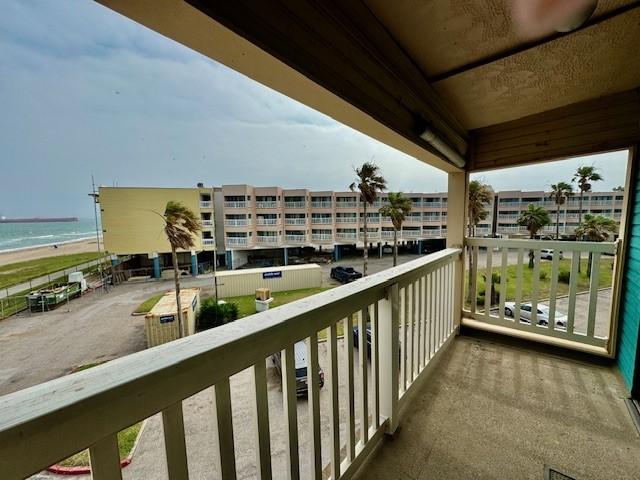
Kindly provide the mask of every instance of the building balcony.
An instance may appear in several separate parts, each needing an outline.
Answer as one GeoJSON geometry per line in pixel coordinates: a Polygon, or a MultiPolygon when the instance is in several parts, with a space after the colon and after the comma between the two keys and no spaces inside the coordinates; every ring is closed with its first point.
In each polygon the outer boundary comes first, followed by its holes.
{"type": "Polygon", "coordinates": [[[256,220],[256,225],[276,225],[279,223],[279,219],[275,218],[259,218],[259,216],[256,220]]]}
{"type": "Polygon", "coordinates": [[[256,243],[261,245],[268,244],[272,245],[274,244],[278,244],[280,241],[280,236],[275,235],[271,236],[263,235],[259,235],[255,237],[256,239],[256,243]]]}
{"type": "MultiPolygon", "coordinates": [[[[500,296],[495,306],[487,295],[484,304],[463,305],[461,249],[445,249],[307,298],[42,384],[0,397],[0,470],[6,478],[26,478],[87,447],[95,480],[121,478],[116,433],[147,418],[133,461],[124,474],[130,478],[205,478],[209,472],[217,478],[277,478],[323,478],[352,478],[358,469],[358,479],[419,478],[427,472],[438,478],[538,478],[545,463],[581,478],[639,478],[640,445],[630,416],[621,401],[626,392],[617,373],[608,364],[589,362],[589,356],[610,356],[615,325],[599,315],[599,296],[588,292],[579,300],[574,287],[566,298],[557,296],[557,303],[583,305],[584,318],[569,314],[563,327],[551,316],[547,325],[505,315],[506,275],[495,285],[500,296]],[[310,377],[324,380],[308,382],[306,399],[296,397],[295,343],[305,342],[310,377]],[[518,338],[581,352],[584,357],[566,356],[560,351],[518,342],[518,338]],[[283,376],[273,372],[272,354],[279,352],[283,376]],[[384,434],[393,434],[403,427],[391,442],[384,434]],[[369,335],[353,335],[354,328],[369,335]],[[350,333],[338,339],[338,331],[350,333]]],[[[473,259],[470,275],[472,298],[486,269],[522,268],[530,248],[539,266],[541,249],[593,255],[594,263],[609,261],[602,256],[615,253],[614,243],[602,243],[485,239],[466,239],[473,259]],[[517,253],[515,265],[509,251],[517,253]]],[[[518,282],[514,295],[530,295],[529,302],[541,302],[541,289],[518,282]]]]}
{"type": "Polygon", "coordinates": [[[208,209],[212,207],[213,203],[211,200],[207,201],[201,200],[200,203],[200,208],[208,209]]]}
{"type": "Polygon", "coordinates": [[[307,223],[307,218],[285,218],[285,225],[306,225],[307,223]]]}
{"type": "Polygon", "coordinates": [[[238,226],[247,226],[248,224],[248,220],[246,219],[225,219],[225,226],[235,227],[238,226]]]}
{"type": "MultiPolygon", "coordinates": [[[[377,232],[368,232],[367,235],[367,241],[375,240],[381,238],[381,235],[379,231],[375,231],[377,232]]],[[[358,237],[360,241],[364,241],[364,233],[360,232],[358,237]]]]}
{"type": "Polygon", "coordinates": [[[225,237],[225,244],[228,246],[245,246],[249,245],[249,240],[251,240],[247,237],[225,237]]]}
{"type": "Polygon", "coordinates": [[[349,208],[355,208],[358,206],[358,202],[355,201],[351,202],[343,201],[345,202],[336,202],[336,208],[340,209],[349,208]]]}
{"type": "Polygon", "coordinates": [[[284,205],[286,210],[287,209],[293,209],[306,208],[306,204],[307,205],[305,201],[290,201],[292,202],[285,201],[284,205]]]}
{"type": "Polygon", "coordinates": [[[420,230],[402,230],[401,234],[402,238],[418,238],[424,235],[422,233],[420,230]]]}
{"type": "Polygon", "coordinates": [[[326,242],[330,242],[334,239],[332,234],[312,234],[312,240],[315,241],[326,242]]]}
{"type": "Polygon", "coordinates": [[[443,207],[443,203],[441,202],[423,202],[422,205],[423,208],[441,208],[443,207]]]}
{"type": "Polygon", "coordinates": [[[202,245],[205,246],[215,246],[215,239],[211,238],[203,238],[202,241],[202,245]]]}
{"type": "Polygon", "coordinates": [[[337,240],[356,240],[357,238],[357,234],[355,233],[351,233],[337,232],[335,236],[337,240]]]}
{"type": "Polygon", "coordinates": [[[446,231],[446,229],[441,230],[437,229],[423,229],[423,230],[420,236],[422,236],[428,238],[439,237],[443,235],[446,231]]]}
{"type": "Polygon", "coordinates": [[[279,206],[277,201],[262,201],[260,202],[256,202],[256,208],[259,209],[271,209],[278,208],[278,205],[279,206]]]}
{"type": "Polygon", "coordinates": [[[288,243],[301,244],[306,242],[306,235],[288,234],[286,236],[285,234],[285,239],[286,243],[288,243]]]}
{"type": "Polygon", "coordinates": [[[204,227],[212,227],[213,225],[213,220],[211,219],[202,219],[201,221],[201,225],[204,227]]]}
{"type": "Polygon", "coordinates": [[[314,208],[332,208],[332,202],[330,201],[312,201],[311,205],[313,209],[314,208]]]}
{"type": "Polygon", "coordinates": [[[359,221],[358,220],[356,216],[348,216],[350,217],[337,216],[335,219],[336,223],[344,223],[355,224],[359,221]]]}
{"type": "Polygon", "coordinates": [[[314,224],[329,224],[333,223],[333,218],[331,217],[311,217],[311,223],[314,224]]]}
{"type": "Polygon", "coordinates": [[[224,203],[224,207],[227,208],[247,208],[247,202],[245,201],[225,201],[224,203]]]}
{"type": "Polygon", "coordinates": [[[422,216],[407,216],[404,221],[404,223],[413,224],[418,224],[422,223],[422,216]]]}
{"type": "MultiPolygon", "coordinates": [[[[394,233],[393,231],[383,230],[381,232],[381,238],[389,239],[393,239],[394,235],[394,233]]],[[[399,238],[399,235],[398,236],[399,238]]]]}

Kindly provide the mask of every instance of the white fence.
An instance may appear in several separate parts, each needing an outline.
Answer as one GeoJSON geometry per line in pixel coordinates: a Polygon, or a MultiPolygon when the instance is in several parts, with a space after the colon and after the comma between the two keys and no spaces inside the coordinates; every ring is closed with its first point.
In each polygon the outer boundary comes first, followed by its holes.
{"type": "Polygon", "coordinates": [[[248,245],[248,237],[226,237],[225,240],[225,244],[231,246],[241,246],[248,245]]]}
{"type": "Polygon", "coordinates": [[[155,448],[165,448],[168,474],[171,479],[189,479],[182,401],[212,386],[216,429],[213,451],[221,479],[235,479],[237,471],[232,411],[236,399],[229,378],[249,368],[254,391],[240,393],[253,396],[252,416],[246,420],[253,430],[258,478],[300,478],[302,464],[310,470],[303,477],[320,479],[324,468],[322,450],[328,446],[328,468],[333,479],[349,478],[374,451],[384,432],[394,432],[400,421],[400,407],[411,399],[407,395],[438,352],[452,339],[457,327],[454,314],[454,292],[461,279],[456,278],[454,264],[460,255],[460,249],[448,249],[373,275],[344,286],[198,334],[137,353],[0,398],[0,470],[4,478],[24,478],[87,447],[89,448],[94,480],[121,478],[117,432],[161,411],[165,442],[155,442],[155,448]],[[329,396],[328,411],[320,415],[319,382],[308,382],[308,442],[299,443],[294,343],[306,341],[309,378],[319,378],[318,336],[326,333],[325,388],[329,396]],[[266,359],[275,352],[282,352],[282,409],[285,448],[277,452],[271,446],[270,417],[278,412],[268,401],[266,359]],[[284,471],[273,471],[272,452],[285,457],[284,471]],[[354,363],[353,318],[358,328],[358,358],[354,363]],[[323,423],[328,422],[328,442],[322,442],[323,423]],[[338,344],[338,326],[342,326],[346,338],[338,344]],[[367,346],[365,330],[370,329],[370,350],[367,346]],[[346,402],[346,415],[341,415],[340,402],[346,402]],[[346,379],[343,387],[338,388],[338,375],[346,379]]]}
{"type": "MultiPolygon", "coordinates": [[[[616,325],[609,305],[606,317],[597,319],[600,285],[604,278],[615,278],[617,243],[609,243],[527,240],[514,240],[467,238],[466,243],[471,250],[472,259],[466,316],[468,325],[476,327],[482,324],[500,328],[490,330],[504,333],[516,331],[524,334],[515,335],[601,355],[609,355],[613,346],[609,343],[616,325]],[[497,273],[500,279],[494,287],[494,294],[499,300],[495,303],[491,301],[490,287],[485,289],[484,302],[478,306],[478,279],[489,279],[497,273]],[[512,316],[506,315],[505,304],[512,301],[512,316]],[[533,254],[533,269],[528,270],[529,256],[533,254]],[[563,311],[556,311],[561,297],[564,305],[563,311]],[[580,282],[588,284],[581,293],[578,288],[580,282]],[[591,256],[591,271],[587,272],[587,260],[591,256]],[[577,313],[578,295],[583,312],[577,313]],[[579,274],[579,259],[583,259],[582,274],[579,274]],[[543,276],[541,272],[543,262],[550,264],[550,268],[545,266],[543,276]],[[508,298],[508,286],[512,284],[511,293],[508,298]],[[485,260],[479,261],[481,251],[485,260]],[[550,255],[552,260],[545,260],[550,255]],[[596,330],[596,319],[599,323],[596,330]]],[[[607,284],[604,288],[611,288],[611,296],[616,285],[607,284]]]]}

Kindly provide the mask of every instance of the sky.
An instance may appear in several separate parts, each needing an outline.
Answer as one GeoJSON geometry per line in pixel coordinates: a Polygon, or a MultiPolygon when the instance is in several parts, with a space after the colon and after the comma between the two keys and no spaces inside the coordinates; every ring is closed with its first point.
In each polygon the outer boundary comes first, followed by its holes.
{"type": "MultiPolygon", "coordinates": [[[[379,166],[392,191],[434,192],[447,190],[445,174],[239,74],[90,0],[4,0],[0,30],[0,216],[62,215],[91,216],[93,212],[89,197],[92,174],[99,185],[188,187],[200,182],[210,185],[246,183],[261,186],[305,187],[316,190],[345,190],[352,180],[353,167],[371,159],[379,166]]],[[[569,178],[579,164],[599,166],[605,178],[595,189],[605,190],[624,183],[626,153],[618,152],[592,157],[474,175],[498,189],[546,189],[550,183],[569,178]]]]}

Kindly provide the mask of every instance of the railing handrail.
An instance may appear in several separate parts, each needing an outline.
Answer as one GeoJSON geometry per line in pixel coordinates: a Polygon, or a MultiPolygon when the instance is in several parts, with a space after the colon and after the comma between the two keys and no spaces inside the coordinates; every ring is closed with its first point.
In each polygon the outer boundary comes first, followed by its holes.
{"type": "Polygon", "coordinates": [[[355,282],[270,310],[252,315],[220,327],[110,361],[102,365],[0,397],[0,471],[9,478],[22,478],[38,472],[57,461],[98,442],[139,421],[167,409],[202,390],[223,381],[243,370],[264,360],[268,356],[339,322],[342,318],[385,298],[389,287],[396,285],[401,288],[459,257],[461,249],[446,249],[369,276],[355,282]],[[32,452],[33,445],[39,446],[37,456],[32,452]]]}
{"type": "Polygon", "coordinates": [[[466,244],[472,246],[495,247],[503,247],[513,249],[548,249],[557,250],[565,252],[594,252],[613,254],[616,250],[616,246],[615,242],[596,242],[574,241],[542,240],[520,239],[475,238],[466,238],[466,244]]]}

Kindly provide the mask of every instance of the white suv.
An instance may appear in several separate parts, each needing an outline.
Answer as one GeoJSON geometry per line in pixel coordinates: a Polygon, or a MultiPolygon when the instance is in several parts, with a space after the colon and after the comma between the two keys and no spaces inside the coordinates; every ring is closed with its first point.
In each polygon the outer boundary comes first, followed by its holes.
{"type": "MultiPolygon", "coordinates": [[[[541,259],[553,260],[554,250],[550,249],[541,249],[541,256],[540,254],[541,259]]],[[[563,259],[563,255],[562,252],[559,252],[559,259],[563,259]]]]}

